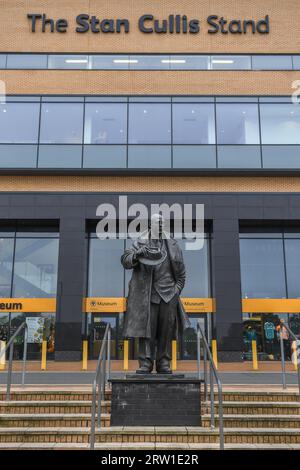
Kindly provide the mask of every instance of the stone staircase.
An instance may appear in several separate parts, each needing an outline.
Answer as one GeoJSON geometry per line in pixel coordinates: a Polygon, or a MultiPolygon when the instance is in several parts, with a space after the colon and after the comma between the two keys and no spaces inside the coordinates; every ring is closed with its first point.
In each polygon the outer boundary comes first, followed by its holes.
{"type": "MultiPolygon", "coordinates": [[[[11,402],[6,402],[4,393],[0,393],[0,450],[11,449],[89,449],[91,394],[83,391],[17,391],[12,393],[11,402]]],[[[300,449],[300,398],[297,393],[287,392],[236,392],[223,392],[224,405],[225,449],[300,449]]],[[[96,432],[96,449],[114,450],[137,449],[150,450],[219,449],[219,436],[218,429],[211,429],[209,413],[202,415],[202,427],[110,427],[110,391],[107,391],[102,406],[102,428],[96,432]]]]}

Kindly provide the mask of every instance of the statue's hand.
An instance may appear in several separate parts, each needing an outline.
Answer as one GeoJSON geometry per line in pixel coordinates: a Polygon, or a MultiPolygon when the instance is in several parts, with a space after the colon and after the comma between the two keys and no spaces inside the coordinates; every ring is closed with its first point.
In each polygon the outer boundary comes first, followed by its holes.
{"type": "Polygon", "coordinates": [[[144,246],[140,248],[135,252],[135,256],[137,259],[143,257],[147,257],[147,248],[148,247],[144,246]]]}

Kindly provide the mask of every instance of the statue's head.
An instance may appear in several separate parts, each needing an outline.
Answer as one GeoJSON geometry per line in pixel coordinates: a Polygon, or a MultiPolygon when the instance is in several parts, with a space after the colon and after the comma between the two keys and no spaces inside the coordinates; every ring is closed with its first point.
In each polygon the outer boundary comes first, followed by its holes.
{"type": "Polygon", "coordinates": [[[162,235],[164,228],[165,222],[164,217],[160,214],[153,214],[151,218],[151,222],[150,226],[151,232],[151,238],[154,239],[158,239],[162,237],[162,235]]]}

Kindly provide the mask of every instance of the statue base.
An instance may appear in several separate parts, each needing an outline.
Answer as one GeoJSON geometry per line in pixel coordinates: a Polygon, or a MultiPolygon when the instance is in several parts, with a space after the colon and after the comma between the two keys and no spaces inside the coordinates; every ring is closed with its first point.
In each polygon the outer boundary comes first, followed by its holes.
{"type": "Polygon", "coordinates": [[[187,378],[182,374],[155,374],[128,374],[124,379],[111,379],[112,389],[111,412],[111,426],[201,426],[201,381],[196,378],[187,378]]]}

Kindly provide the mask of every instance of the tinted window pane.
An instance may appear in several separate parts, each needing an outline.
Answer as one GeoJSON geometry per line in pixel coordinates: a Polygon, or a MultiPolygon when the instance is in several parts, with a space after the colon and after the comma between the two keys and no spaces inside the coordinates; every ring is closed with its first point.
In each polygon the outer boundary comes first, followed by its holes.
{"type": "Polygon", "coordinates": [[[288,292],[288,296],[291,298],[300,298],[300,240],[294,239],[285,240],[285,251],[286,269],[288,292]]]}
{"type": "Polygon", "coordinates": [[[293,68],[296,70],[300,70],[300,55],[297,55],[293,56],[293,68]]]}
{"type": "Polygon", "coordinates": [[[23,145],[0,145],[0,168],[35,168],[37,163],[37,145],[23,145]]]}
{"type": "Polygon", "coordinates": [[[210,104],[173,104],[173,140],[174,144],[215,144],[215,128],[214,109],[214,105],[210,104]]]}
{"type": "Polygon", "coordinates": [[[184,297],[192,297],[205,298],[210,297],[210,277],[209,254],[209,240],[205,238],[203,249],[194,251],[186,250],[185,240],[178,240],[179,245],[183,251],[183,255],[186,268],[186,283],[181,295],[184,297]]]}
{"type": "Polygon", "coordinates": [[[6,65],[6,55],[4,54],[0,54],[0,67],[1,69],[5,69],[6,65]]]}
{"type": "Polygon", "coordinates": [[[89,145],[84,147],[84,155],[83,168],[126,168],[126,163],[127,147],[119,145],[89,145]]]}
{"type": "Polygon", "coordinates": [[[217,104],[217,128],[218,144],[259,144],[258,106],[254,104],[248,104],[217,104]]]}
{"type": "Polygon", "coordinates": [[[0,231],[0,298],[2,297],[7,298],[11,297],[11,291],[12,271],[13,262],[14,238],[2,238],[2,235],[0,231]]]}
{"type": "Polygon", "coordinates": [[[242,293],[242,298],[286,298],[286,293],[284,267],[283,244],[283,240],[269,239],[240,239],[240,246],[241,273],[242,293]]]}
{"type": "Polygon", "coordinates": [[[171,142],[171,106],[167,104],[152,104],[147,103],[143,104],[129,104],[129,143],[137,144],[148,143],[164,143],[166,144],[171,142]]]}
{"type": "Polygon", "coordinates": [[[171,168],[171,146],[153,146],[150,145],[146,146],[129,146],[128,151],[128,167],[131,168],[171,168]]]}
{"type": "Polygon", "coordinates": [[[81,168],[82,164],[82,146],[78,145],[65,145],[61,146],[57,145],[40,145],[39,148],[38,167],[43,168],[81,168]]]}
{"type": "Polygon", "coordinates": [[[58,254],[58,239],[47,239],[43,238],[25,239],[16,239],[13,285],[13,297],[31,297],[35,298],[52,297],[56,296],[57,280],[58,254]]]}
{"type": "Polygon", "coordinates": [[[269,145],[269,146],[262,146],[263,166],[265,168],[292,168],[300,168],[300,146],[274,146],[269,145]]]}
{"type": "Polygon", "coordinates": [[[218,168],[261,168],[261,154],[259,146],[218,146],[218,168]]]}
{"type": "Polygon", "coordinates": [[[47,55],[23,54],[11,54],[13,55],[8,54],[7,59],[7,68],[10,69],[47,69],[47,55]]]}
{"type": "Polygon", "coordinates": [[[161,56],[155,55],[151,56],[134,55],[135,56],[130,56],[130,69],[144,69],[149,70],[158,69],[160,70],[167,69],[167,71],[170,67],[169,60],[169,56],[161,56]]]}
{"type": "Polygon", "coordinates": [[[70,143],[77,144],[82,143],[83,119],[83,105],[81,104],[70,103],[66,104],[54,103],[44,103],[42,106],[41,135],[40,139],[42,143],[70,143]]]}
{"type": "Polygon", "coordinates": [[[114,103],[104,104],[98,104],[87,104],[85,111],[85,143],[100,144],[126,143],[127,137],[127,105],[114,103]]]}
{"type": "Polygon", "coordinates": [[[300,107],[293,104],[261,104],[260,107],[261,119],[262,141],[263,144],[300,144],[300,107]]]}
{"type": "Polygon", "coordinates": [[[253,56],[252,59],[252,67],[253,69],[264,70],[287,70],[292,69],[292,60],[291,56],[272,55],[268,56],[267,55],[263,55],[261,56],[253,56]]]}
{"type": "Polygon", "coordinates": [[[209,69],[210,61],[210,56],[179,55],[180,56],[171,56],[170,59],[170,66],[171,70],[177,70],[187,69],[198,70],[207,70],[209,69]]]}
{"type": "Polygon", "coordinates": [[[212,56],[211,59],[211,69],[220,70],[227,70],[225,69],[232,70],[243,70],[247,70],[251,69],[251,57],[249,56],[212,56]]]}
{"type": "Polygon", "coordinates": [[[48,64],[48,69],[86,69],[90,68],[89,65],[89,57],[85,55],[49,55],[48,64]]]}
{"type": "Polygon", "coordinates": [[[0,143],[35,143],[38,139],[39,117],[39,103],[2,103],[0,106],[0,143]]]}
{"type": "Polygon", "coordinates": [[[186,146],[182,145],[183,146],[173,146],[173,167],[176,168],[216,168],[216,151],[215,146],[211,146],[205,145],[201,146],[191,145],[186,146]]]}
{"type": "Polygon", "coordinates": [[[91,68],[94,69],[129,69],[129,56],[122,55],[116,56],[118,55],[105,55],[101,56],[90,56],[91,64],[91,68]]]}
{"type": "Polygon", "coordinates": [[[90,239],[89,260],[88,289],[88,295],[91,297],[124,297],[124,270],[121,265],[120,258],[124,251],[124,240],[102,240],[92,238],[94,239],[90,239]]]}

